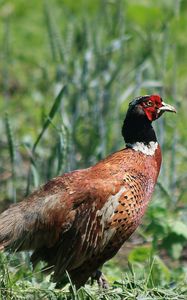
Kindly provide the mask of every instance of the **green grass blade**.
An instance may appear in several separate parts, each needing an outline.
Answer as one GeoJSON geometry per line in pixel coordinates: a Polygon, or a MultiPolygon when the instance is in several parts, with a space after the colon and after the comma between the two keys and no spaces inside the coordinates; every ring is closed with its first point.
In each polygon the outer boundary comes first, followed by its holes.
{"type": "Polygon", "coordinates": [[[8,143],[8,147],[10,158],[11,163],[12,177],[12,187],[13,201],[16,202],[16,195],[15,178],[16,180],[15,171],[15,146],[13,134],[12,127],[9,118],[8,113],[6,113],[5,118],[5,126],[7,138],[8,143]]]}
{"type": "Polygon", "coordinates": [[[33,154],[35,151],[37,146],[46,130],[50,124],[51,123],[50,120],[52,120],[54,117],[60,105],[62,98],[63,95],[65,91],[66,87],[67,86],[63,86],[59,93],[55,99],[51,109],[49,113],[48,117],[44,123],[43,127],[34,144],[32,150],[33,154]]]}
{"type": "Polygon", "coordinates": [[[44,6],[44,14],[47,30],[48,35],[49,39],[49,43],[51,48],[52,57],[54,62],[57,62],[58,58],[56,47],[56,45],[55,40],[56,36],[54,32],[53,26],[51,18],[50,11],[47,1],[45,1],[44,6]]]}

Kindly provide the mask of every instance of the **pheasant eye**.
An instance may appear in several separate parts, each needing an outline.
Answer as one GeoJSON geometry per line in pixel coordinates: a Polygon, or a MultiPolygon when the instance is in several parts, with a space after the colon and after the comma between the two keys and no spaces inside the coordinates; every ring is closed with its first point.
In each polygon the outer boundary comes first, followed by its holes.
{"type": "Polygon", "coordinates": [[[153,102],[151,100],[147,100],[147,101],[142,102],[142,106],[145,108],[153,106],[153,102]]]}
{"type": "Polygon", "coordinates": [[[152,106],[153,104],[151,100],[148,100],[146,103],[147,106],[152,106]]]}

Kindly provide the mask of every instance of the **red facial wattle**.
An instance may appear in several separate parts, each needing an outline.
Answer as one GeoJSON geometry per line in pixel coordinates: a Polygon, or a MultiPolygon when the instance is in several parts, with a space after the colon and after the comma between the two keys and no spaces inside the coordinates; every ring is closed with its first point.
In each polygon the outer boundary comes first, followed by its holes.
{"type": "Polygon", "coordinates": [[[158,95],[150,95],[152,96],[148,96],[146,100],[141,103],[141,105],[149,121],[151,121],[151,122],[157,119],[166,111],[172,112],[176,112],[176,109],[172,106],[163,102],[161,97],[158,95]]]}
{"type": "Polygon", "coordinates": [[[158,95],[154,94],[156,95],[152,95],[148,98],[155,104],[156,107],[161,107],[162,105],[162,98],[158,95]]]}
{"type": "Polygon", "coordinates": [[[145,111],[147,117],[151,122],[157,119],[158,118],[158,114],[157,113],[153,107],[151,107],[143,110],[145,111]]]}
{"type": "Polygon", "coordinates": [[[162,107],[162,100],[160,96],[158,95],[151,95],[143,105],[143,109],[147,117],[151,122],[155,120],[159,117],[159,113],[158,112],[160,107],[162,107]],[[151,102],[151,106],[147,105],[147,103],[148,103],[151,102]]]}

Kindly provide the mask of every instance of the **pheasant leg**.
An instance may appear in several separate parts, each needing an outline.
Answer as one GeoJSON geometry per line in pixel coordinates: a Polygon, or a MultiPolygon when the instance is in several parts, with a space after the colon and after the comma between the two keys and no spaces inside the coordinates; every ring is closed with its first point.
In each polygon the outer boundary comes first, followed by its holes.
{"type": "Polygon", "coordinates": [[[107,289],[109,288],[109,284],[103,273],[99,270],[96,270],[92,275],[91,280],[92,278],[92,284],[95,279],[97,282],[99,287],[103,289],[107,289]]]}

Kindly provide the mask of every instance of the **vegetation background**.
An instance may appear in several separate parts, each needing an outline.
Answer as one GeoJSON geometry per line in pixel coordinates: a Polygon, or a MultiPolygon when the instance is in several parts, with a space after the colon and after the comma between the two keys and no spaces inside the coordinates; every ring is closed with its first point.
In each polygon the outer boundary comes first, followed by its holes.
{"type": "Polygon", "coordinates": [[[135,0],[50,0],[46,1],[0,0],[0,197],[0,208],[2,212],[9,204],[19,201],[32,190],[56,175],[78,168],[83,168],[95,163],[108,154],[125,146],[120,131],[129,100],[138,95],[153,93],[160,93],[165,101],[172,104],[179,110],[177,115],[166,115],[155,124],[157,135],[163,150],[163,165],[154,196],[141,226],[116,257],[105,265],[104,270],[111,283],[111,289],[106,292],[99,291],[96,285],[92,287],[88,285],[77,292],[73,287],[70,292],[67,285],[64,289],[58,289],[50,280],[50,276],[43,276],[40,272],[40,265],[34,272],[29,263],[29,254],[0,254],[0,299],[187,299],[187,131],[187,101],[187,0],[159,0],[155,1],[135,0]]]}

